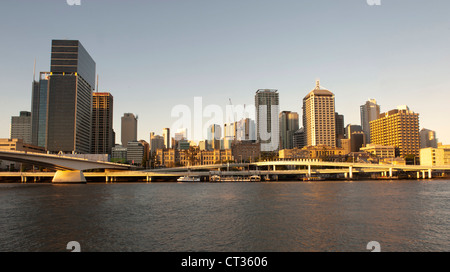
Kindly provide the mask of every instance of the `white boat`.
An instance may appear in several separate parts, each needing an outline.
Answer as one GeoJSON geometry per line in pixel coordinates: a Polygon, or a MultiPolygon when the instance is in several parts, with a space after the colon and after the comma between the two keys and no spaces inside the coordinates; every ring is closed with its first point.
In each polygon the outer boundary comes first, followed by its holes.
{"type": "Polygon", "coordinates": [[[178,177],[177,181],[182,182],[200,182],[200,177],[186,176],[184,176],[179,178],[178,177]]]}

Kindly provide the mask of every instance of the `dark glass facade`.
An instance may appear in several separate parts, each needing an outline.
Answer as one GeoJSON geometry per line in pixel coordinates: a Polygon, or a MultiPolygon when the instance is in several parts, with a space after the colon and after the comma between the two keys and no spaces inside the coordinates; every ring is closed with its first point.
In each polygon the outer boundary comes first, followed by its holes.
{"type": "Polygon", "coordinates": [[[32,120],[32,145],[38,146],[38,138],[39,118],[38,120],[39,112],[39,82],[34,80],[32,84],[32,102],[31,106],[32,120]]]}
{"type": "Polygon", "coordinates": [[[55,153],[59,152],[68,153],[91,153],[91,147],[92,105],[92,93],[95,83],[95,63],[79,41],[67,40],[52,40],[51,73],[48,83],[48,95],[47,138],[46,142],[48,151],[55,153]]]}
{"type": "Polygon", "coordinates": [[[47,107],[48,85],[48,76],[51,74],[47,72],[41,72],[40,75],[39,81],[34,81],[33,84],[32,107],[32,144],[38,146],[46,148],[46,139],[47,131],[46,133],[47,115],[47,107]]]}
{"type": "Polygon", "coordinates": [[[95,85],[96,65],[94,61],[86,50],[83,46],[79,41],[71,40],[53,40],[52,43],[51,68],[51,71],[53,74],[58,73],[78,73],[93,89],[95,85]]]}

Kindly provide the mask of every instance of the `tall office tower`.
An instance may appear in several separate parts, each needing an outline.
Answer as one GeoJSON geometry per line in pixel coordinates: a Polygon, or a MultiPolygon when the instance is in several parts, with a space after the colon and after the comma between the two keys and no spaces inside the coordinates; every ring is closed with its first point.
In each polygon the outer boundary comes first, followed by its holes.
{"type": "Polygon", "coordinates": [[[420,135],[420,148],[426,148],[430,147],[437,148],[437,142],[436,133],[435,131],[423,128],[424,129],[421,129],[419,133],[420,135]]]}
{"type": "Polygon", "coordinates": [[[345,133],[344,120],[344,116],[339,114],[336,111],[335,115],[335,119],[336,135],[336,143],[337,147],[341,147],[341,140],[345,138],[345,133]]]}
{"type": "Polygon", "coordinates": [[[104,92],[100,93],[94,92],[93,95],[92,122],[92,135],[91,154],[107,154],[111,155],[111,150],[113,146],[114,141],[113,136],[113,97],[110,93],[104,92]]]}
{"type": "Polygon", "coordinates": [[[33,81],[32,100],[32,109],[31,113],[32,121],[32,144],[36,146],[46,147],[47,125],[47,104],[48,88],[48,84],[50,72],[41,72],[39,77],[39,81],[33,81]]]}
{"type": "Polygon", "coordinates": [[[377,144],[387,146],[393,146],[398,149],[399,156],[412,155],[419,156],[420,143],[419,128],[419,114],[412,111],[407,108],[398,108],[381,114],[379,118],[370,122],[370,127],[372,144],[377,144]]]}
{"type": "Polygon", "coordinates": [[[362,129],[366,136],[366,141],[367,143],[371,143],[371,139],[370,122],[379,118],[380,116],[380,107],[377,103],[375,99],[369,99],[365,104],[360,106],[360,111],[361,123],[362,129]]]}
{"type": "Polygon", "coordinates": [[[335,111],[335,97],[333,93],[326,89],[320,86],[320,82],[316,80],[316,87],[303,98],[303,126],[305,130],[305,146],[311,146],[324,145],[332,147],[336,147],[336,134],[335,111]]]}
{"type": "Polygon", "coordinates": [[[256,126],[255,121],[249,118],[244,118],[237,122],[236,123],[236,131],[235,129],[236,136],[236,140],[241,141],[255,141],[256,139],[256,126]]]}
{"type": "Polygon", "coordinates": [[[96,65],[94,61],[79,41],[75,40],[52,40],[51,68],[48,84],[47,111],[47,133],[46,144],[48,151],[52,152],[75,153],[90,153],[91,149],[92,105],[92,93],[95,83],[95,73],[96,65]]]}
{"type": "Polygon", "coordinates": [[[164,137],[163,137],[159,135],[155,135],[153,131],[150,135],[150,144],[149,142],[150,148],[150,153],[152,154],[156,154],[156,150],[159,149],[163,149],[164,147],[164,137]]]}
{"type": "Polygon", "coordinates": [[[279,95],[278,90],[270,89],[258,89],[255,96],[256,118],[256,123],[257,129],[256,133],[257,139],[261,145],[261,151],[276,151],[279,147],[279,95]]]}
{"type": "Polygon", "coordinates": [[[293,148],[298,148],[300,149],[304,147],[305,145],[305,135],[304,128],[301,128],[295,132],[293,136],[293,148]]]}
{"type": "Polygon", "coordinates": [[[13,139],[22,139],[24,143],[28,144],[32,144],[31,129],[32,131],[31,120],[31,112],[23,111],[21,111],[19,116],[13,116],[11,119],[11,125],[10,138],[13,139]]]}
{"type": "Polygon", "coordinates": [[[289,111],[282,111],[279,115],[280,129],[279,127],[280,139],[280,150],[285,149],[292,149],[294,146],[293,139],[294,141],[294,133],[299,130],[299,117],[298,113],[289,111]]]}
{"type": "Polygon", "coordinates": [[[222,137],[222,133],[221,126],[217,124],[213,124],[209,126],[207,130],[207,140],[209,141],[216,140],[220,140],[222,137]]]}
{"type": "Polygon", "coordinates": [[[220,149],[221,147],[222,132],[221,129],[220,125],[216,124],[213,124],[209,126],[207,130],[207,144],[210,149],[220,149]]]}
{"type": "Polygon", "coordinates": [[[124,113],[124,116],[121,117],[121,140],[123,148],[128,146],[128,142],[137,141],[137,117],[132,113],[124,113]]]}
{"type": "Polygon", "coordinates": [[[171,147],[171,143],[170,130],[169,128],[164,128],[163,131],[164,144],[164,148],[170,149],[169,148],[171,147]]]}

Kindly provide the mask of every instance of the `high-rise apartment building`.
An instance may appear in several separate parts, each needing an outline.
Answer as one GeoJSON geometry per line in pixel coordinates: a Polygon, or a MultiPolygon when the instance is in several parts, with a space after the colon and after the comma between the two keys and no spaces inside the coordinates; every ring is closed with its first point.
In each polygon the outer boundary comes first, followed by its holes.
{"type": "Polygon", "coordinates": [[[423,128],[424,129],[421,129],[419,133],[420,135],[420,148],[426,148],[430,147],[437,148],[437,142],[436,133],[435,131],[423,128]]]}
{"type": "Polygon", "coordinates": [[[48,78],[47,115],[46,144],[47,150],[51,152],[76,153],[90,153],[91,149],[92,105],[92,93],[95,83],[95,74],[96,64],[80,42],[76,40],[52,40],[51,67],[50,74],[48,78]]]}
{"type": "Polygon", "coordinates": [[[272,89],[258,89],[255,96],[256,118],[256,123],[257,129],[256,133],[257,139],[261,144],[261,151],[276,151],[279,147],[279,95],[278,90],[272,89]]]}
{"type": "Polygon", "coordinates": [[[398,149],[398,155],[403,156],[410,155],[419,156],[420,143],[419,128],[419,114],[409,110],[409,108],[403,108],[395,109],[381,114],[379,118],[370,122],[370,127],[372,143],[385,146],[393,146],[398,149]]]}
{"type": "Polygon", "coordinates": [[[305,130],[305,146],[314,146],[323,145],[331,147],[336,147],[336,133],[335,110],[335,97],[332,92],[320,86],[320,82],[316,81],[316,87],[305,96],[303,100],[303,126],[305,130]]]}
{"type": "Polygon", "coordinates": [[[24,144],[32,144],[32,125],[31,112],[25,111],[21,111],[19,116],[13,116],[11,119],[11,125],[10,138],[13,139],[22,139],[24,144]]]}
{"type": "Polygon", "coordinates": [[[137,117],[132,113],[124,113],[124,116],[121,117],[121,139],[122,145],[123,147],[127,147],[129,142],[137,141],[137,117]]]}
{"type": "Polygon", "coordinates": [[[111,150],[114,145],[113,126],[113,97],[110,93],[104,92],[99,93],[94,91],[93,96],[92,119],[92,135],[91,154],[107,154],[111,155],[111,150]]]}
{"type": "Polygon", "coordinates": [[[360,106],[361,127],[366,137],[366,141],[367,143],[371,143],[371,139],[370,122],[379,118],[380,116],[380,107],[375,99],[369,99],[365,104],[360,106]]]}
{"type": "Polygon", "coordinates": [[[280,150],[285,149],[292,149],[294,146],[294,133],[299,130],[299,117],[298,113],[289,111],[283,111],[279,114],[280,130],[280,150]]]}

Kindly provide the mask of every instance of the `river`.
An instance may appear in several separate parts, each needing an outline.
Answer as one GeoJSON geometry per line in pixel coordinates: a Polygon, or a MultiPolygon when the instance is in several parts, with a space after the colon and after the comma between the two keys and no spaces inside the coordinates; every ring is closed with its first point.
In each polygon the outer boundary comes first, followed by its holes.
{"type": "Polygon", "coordinates": [[[352,252],[368,251],[365,246],[371,241],[379,242],[382,251],[405,251],[409,252],[450,251],[450,180],[409,180],[381,181],[370,180],[349,182],[339,181],[327,182],[189,183],[92,183],[76,185],[32,184],[9,183],[0,185],[0,252],[65,252],[68,241],[78,241],[82,251],[95,252],[260,252],[352,252]]]}

